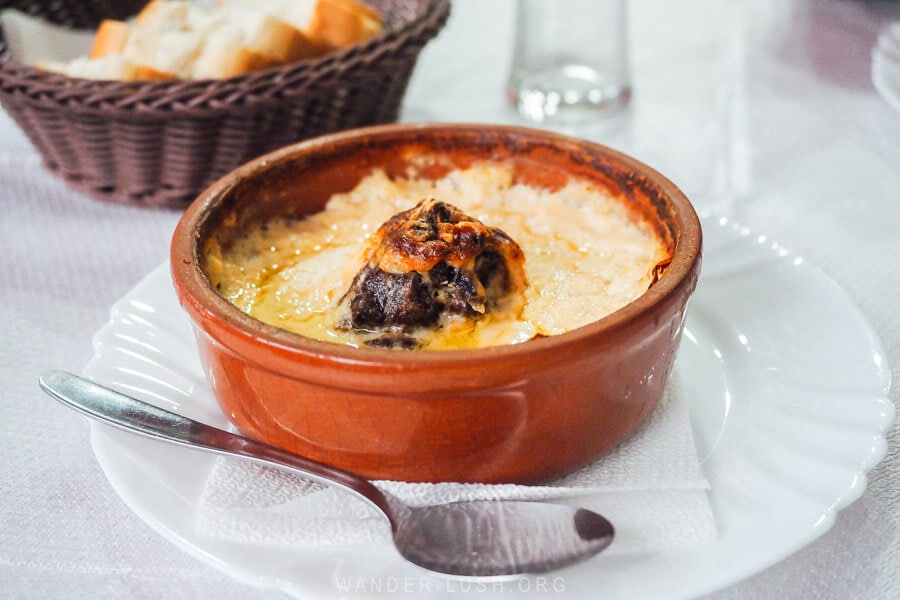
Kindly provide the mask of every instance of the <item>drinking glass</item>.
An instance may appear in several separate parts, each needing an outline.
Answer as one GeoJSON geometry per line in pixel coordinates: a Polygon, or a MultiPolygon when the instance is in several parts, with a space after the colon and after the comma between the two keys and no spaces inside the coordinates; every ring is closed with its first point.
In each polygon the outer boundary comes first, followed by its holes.
{"type": "Polygon", "coordinates": [[[627,104],[631,95],[629,67],[626,0],[518,0],[517,7],[514,54],[507,87],[508,99],[523,118],[534,123],[550,123],[573,124],[617,112],[627,104]]]}

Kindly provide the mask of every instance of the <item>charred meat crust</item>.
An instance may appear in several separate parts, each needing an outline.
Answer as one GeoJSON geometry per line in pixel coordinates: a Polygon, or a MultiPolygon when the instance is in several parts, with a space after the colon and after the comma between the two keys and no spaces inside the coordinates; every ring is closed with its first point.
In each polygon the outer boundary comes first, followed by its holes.
{"type": "Polygon", "coordinates": [[[406,348],[417,347],[416,336],[424,328],[436,327],[444,315],[475,319],[494,309],[521,306],[525,284],[523,251],[503,230],[488,227],[451,205],[428,198],[412,209],[395,215],[382,225],[373,237],[365,257],[365,263],[341,300],[343,316],[341,326],[375,333],[368,345],[382,347],[406,348]]]}

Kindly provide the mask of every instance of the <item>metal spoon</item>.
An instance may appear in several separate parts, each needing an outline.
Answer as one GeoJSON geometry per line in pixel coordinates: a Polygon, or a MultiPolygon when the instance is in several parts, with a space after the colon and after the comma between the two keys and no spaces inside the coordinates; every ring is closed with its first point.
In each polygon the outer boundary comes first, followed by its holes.
{"type": "Polygon", "coordinates": [[[286,470],[322,484],[338,486],[373,504],[388,517],[397,549],[410,562],[435,572],[460,576],[497,576],[544,572],[570,565],[597,554],[611,543],[614,533],[612,525],[603,517],[589,510],[548,503],[510,500],[475,500],[428,506],[410,506],[357,475],[194,421],[63,371],[50,371],[40,376],[40,385],[51,396],[89,416],[126,430],[189,447],[241,458],[286,470]]]}

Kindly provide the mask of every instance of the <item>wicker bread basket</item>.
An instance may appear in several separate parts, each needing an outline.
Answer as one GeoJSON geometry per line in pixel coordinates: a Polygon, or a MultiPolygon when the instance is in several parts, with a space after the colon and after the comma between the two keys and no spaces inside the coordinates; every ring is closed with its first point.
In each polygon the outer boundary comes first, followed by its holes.
{"type": "MultiPolygon", "coordinates": [[[[366,0],[383,13],[384,33],[362,44],[317,59],[222,80],[193,81],[119,82],[83,80],[43,71],[18,63],[10,53],[0,30],[0,104],[19,125],[43,157],[45,165],[71,185],[98,199],[154,207],[183,208],[208,184],[253,157],[301,139],[335,131],[396,120],[406,86],[422,47],[441,30],[450,12],[450,0],[366,0]]],[[[104,18],[124,18],[137,13],[148,0],[48,0],[41,2],[22,0],[0,0],[0,8],[14,8],[75,29],[92,29],[104,18]]]]}

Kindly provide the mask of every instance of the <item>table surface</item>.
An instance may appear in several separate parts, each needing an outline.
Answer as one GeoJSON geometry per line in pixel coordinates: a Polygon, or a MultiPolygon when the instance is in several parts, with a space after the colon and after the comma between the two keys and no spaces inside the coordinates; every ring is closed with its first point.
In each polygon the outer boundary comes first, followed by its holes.
{"type": "MultiPolygon", "coordinates": [[[[642,0],[631,5],[630,24],[634,99],[627,113],[570,132],[620,149],[655,167],[679,185],[700,209],[720,212],[779,242],[833,278],[861,309],[880,337],[889,365],[900,366],[900,285],[895,256],[900,248],[900,115],[878,96],[870,80],[870,51],[884,25],[900,18],[900,3],[835,0],[719,2],[715,0],[642,0]]],[[[133,515],[109,486],[91,451],[86,420],[48,400],[37,388],[37,374],[51,367],[80,371],[92,355],[91,336],[107,320],[109,307],[164,258],[179,213],[104,204],[73,191],[43,169],[39,156],[0,110],[0,353],[0,436],[4,457],[0,464],[0,595],[12,598],[281,598],[280,592],[256,590],[225,575],[175,547],[133,515]]],[[[838,515],[835,526],[807,547],[758,574],[712,594],[711,598],[867,598],[887,600],[900,597],[900,459],[896,425],[888,434],[888,455],[869,475],[866,493],[838,515]]],[[[511,50],[512,3],[457,0],[448,26],[422,55],[404,102],[403,121],[519,122],[505,102],[503,88],[511,50]]]]}

